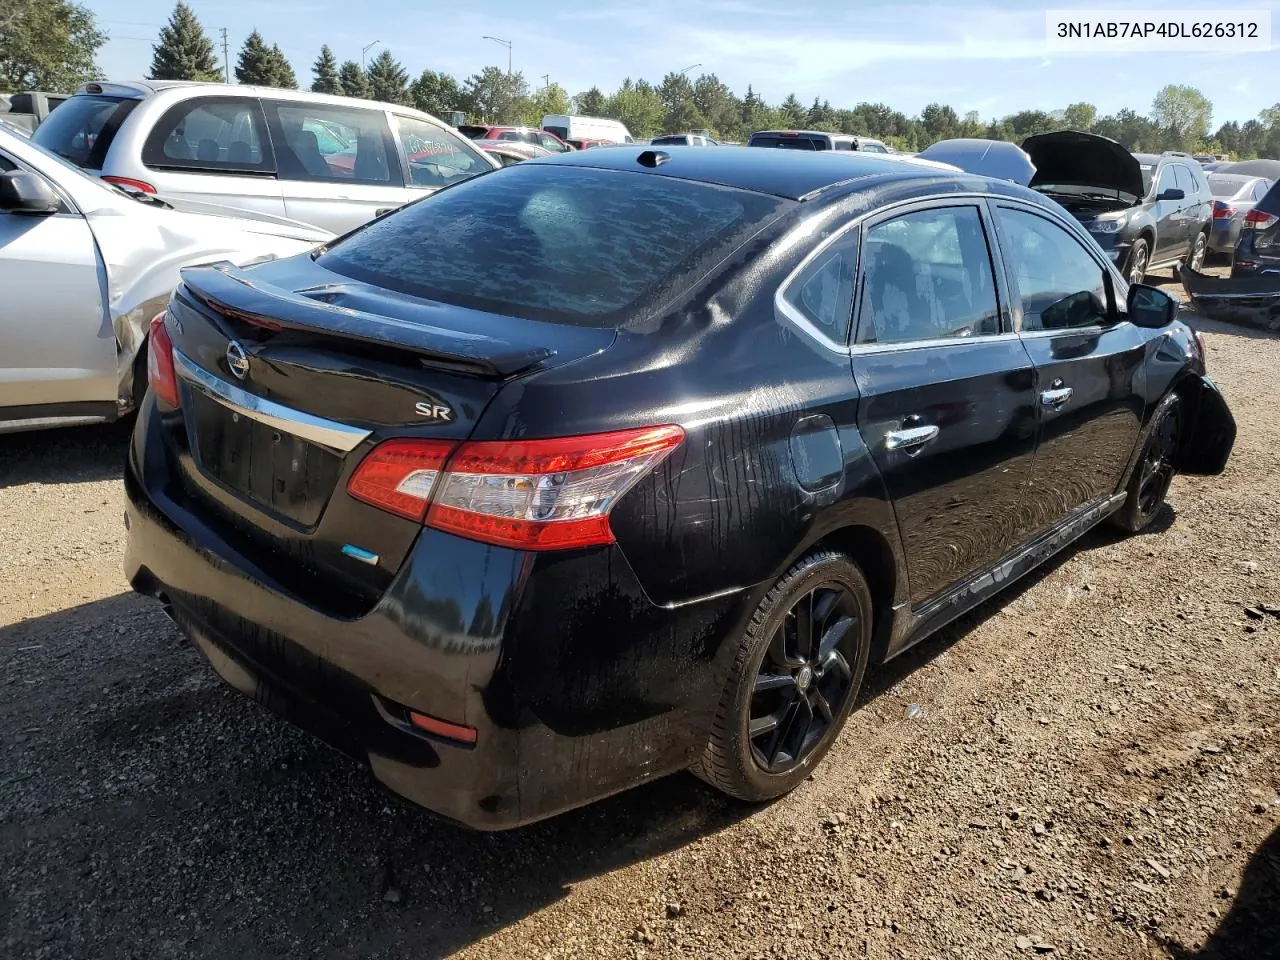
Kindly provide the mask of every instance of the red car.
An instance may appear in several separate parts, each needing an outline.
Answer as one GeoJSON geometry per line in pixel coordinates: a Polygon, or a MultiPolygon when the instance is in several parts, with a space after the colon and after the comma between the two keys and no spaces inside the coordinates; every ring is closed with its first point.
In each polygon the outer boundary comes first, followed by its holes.
{"type": "Polygon", "coordinates": [[[546,131],[528,127],[506,126],[463,125],[456,129],[471,140],[510,141],[526,143],[541,147],[555,153],[570,151],[574,148],[553,134],[546,131]]]}

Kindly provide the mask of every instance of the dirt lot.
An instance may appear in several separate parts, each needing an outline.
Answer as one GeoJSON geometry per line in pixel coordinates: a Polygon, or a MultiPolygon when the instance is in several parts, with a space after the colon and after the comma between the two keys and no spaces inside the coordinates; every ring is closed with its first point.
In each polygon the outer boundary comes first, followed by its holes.
{"type": "Polygon", "coordinates": [[[873,676],[864,701],[815,780],[765,809],[727,803],[684,774],[511,835],[475,835],[454,830],[378,791],[358,768],[223,688],[152,603],[130,596],[120,573],[123,429],[0,438],[0,899],[0,956],[25,957],[579,957],[832,958],[837,957],[1280,957],[1280,619],[1246,607],[1280,603],[1278,339],[1208,324],[1210,367],[1232,402],[1242,433],[1225,477],[1176,480],[1170,510],[1154,532],[1125,541],[1097,531],[1044,571],[873,676]]]}

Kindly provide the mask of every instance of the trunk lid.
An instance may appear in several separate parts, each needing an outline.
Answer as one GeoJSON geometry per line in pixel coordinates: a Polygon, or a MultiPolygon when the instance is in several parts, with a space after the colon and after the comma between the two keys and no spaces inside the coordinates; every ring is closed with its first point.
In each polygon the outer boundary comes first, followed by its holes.
{"type": "Polygon", "coordinates": [[[1135,157],[1118,142],[1100,136],[1074,131],[1060,131],[1028,137],[1021,145],[1036,169],[1028,184],[1033,188],[1053,186],[1075,186],[1122,192],[1135,201],[1144,194],[1141,166],[1135,157]]]}
{"type": "Polygon", "coordinates": [[[187,269],[171,303],[169,325],[182,402],[181,412],[167,418],[166,441],[170,458],[171,494],[281,585],[336,614],[357,616],[371,608],[402,564],[421,527],[350,497],[345,490],[350,474],[373,446],[389,437],[427,437],[460,441],[470,436],[492,398],[512,380],[564,364],[609,347],[615,330],[529,321],[404,296],[329,273],[306,255],[243,271],[227,264],[187,269]]]}

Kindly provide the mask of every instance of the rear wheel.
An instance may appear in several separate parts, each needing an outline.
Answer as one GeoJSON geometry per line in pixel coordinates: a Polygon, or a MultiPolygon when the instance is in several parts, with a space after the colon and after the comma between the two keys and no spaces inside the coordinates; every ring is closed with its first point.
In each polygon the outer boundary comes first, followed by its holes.
{"type": "Polygon", "coordinates": [[[1112,518],[1113,524],[1130,533],[1136,533],[1148,527],[1163,505],[1175,472],[1174,465],[1181,435],[1183,406],[1181,398],[1176,394],[1171,394],[1162,401],[1153,415],[1153,421],[1140,458],[1135,468],[1126,491],[1127,497],[1122,507],[1112,518]]]}
{"type": "Polygon", "coordinates": [[[1126,272],[1129,283],[1138,284],[1143,282],[1149,260],[1149,248],[1146,238],[1138,238],[1133,244],[1129,253],[1128,268],[1126,272]]]}
{"type": "Polygon", "coordinates": [[[1198,272],[1203,268],[1206,257],[1208,245],[1207,236],[1203,231],[1197,234],[1187,260],[1188,267],[1192,270],[1198,272]]]}
{"type": "Polygon", "coordinates": [[[709,742],[692,772],[727,794],[748,801],[767,801],[791,791],[812,772],[834,741],[852,709],[865,672],[871,642],[872,608],[870,591],[859,568],[843,554],[825,550],[802,559],[783,577],[760,603],[742,640],[719,704],[709,742]]]}

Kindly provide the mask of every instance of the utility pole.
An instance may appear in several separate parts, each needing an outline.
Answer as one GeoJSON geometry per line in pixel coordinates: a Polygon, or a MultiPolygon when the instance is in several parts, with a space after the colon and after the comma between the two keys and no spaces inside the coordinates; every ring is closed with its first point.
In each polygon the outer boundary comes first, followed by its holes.
{"type": "Polygon", "coordinates": [[[226,83],[230,84],[229,46],[228,35],[228,31],[226,27],[220,28],[224,57],[224,72],[226,83]]]}
{"type": "Polygon", "coordinates": [[[544,89],[549,89],[549,84],[550,74],[541,76],[544,81],[544,89]]]}

